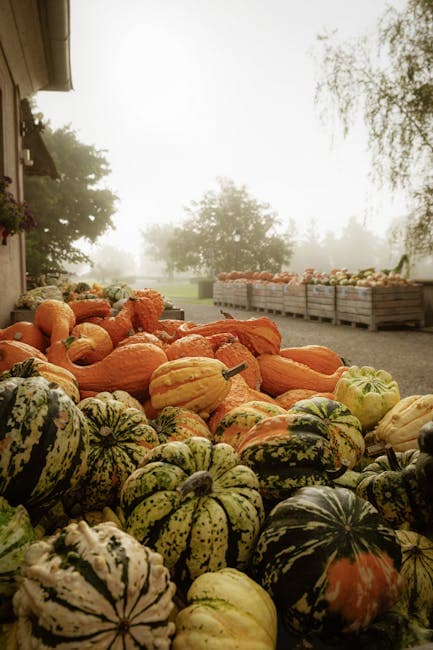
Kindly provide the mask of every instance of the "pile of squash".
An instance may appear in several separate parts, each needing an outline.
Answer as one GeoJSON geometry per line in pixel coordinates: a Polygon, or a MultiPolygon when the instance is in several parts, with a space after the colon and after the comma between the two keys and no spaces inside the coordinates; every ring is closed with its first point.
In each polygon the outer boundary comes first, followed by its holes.
{"type": "Polygon", "coordinates": [[[287,648],[407,648],[433,639],[433,395],[400,396],[398,384],[386,370],[346,365],[335,351],[320,345],[285,348],[277,325],[266,316],[244,320],[226,318],[205,324],[161,319],[164,298],[153,289],[130,292],[114,316],[110,301],[102,296],[65,301],[47,299],[37,306],[33,323],[19,322],[0,330],[0,648],[87,649],[123,648],[268,650],[287,648]]]}

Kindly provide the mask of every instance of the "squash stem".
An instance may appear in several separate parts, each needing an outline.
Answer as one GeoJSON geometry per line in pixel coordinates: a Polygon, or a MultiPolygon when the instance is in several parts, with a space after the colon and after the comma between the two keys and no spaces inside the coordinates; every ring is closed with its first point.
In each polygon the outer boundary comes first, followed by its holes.
{"type": "Polygon", "coordinates": [[[227,370],[222,370],[223,377],[227,380],[233,376],[241,372],[246,369],[248,365],[245,361],[227,370]]]}
{"type": "Polygon", "coordinates": [[[390,465],[391,470],[395,471],[399,471],[402,469],[396,454],[395,451],[391,445],[386,445],[385,450],[389,465],[390,465]]]}
{"type": "Polygon", "coordinates": [[[326,470],[326,473],[328,477],[332,480],[334,480],[340,477],[345,474],[349,467],[348,461],[344,460],[343,459],[342,463],[339,467],[332,470],[326,470]]]}
{"type": "Polygon", "coordinates": [[[195,496],[206,496],[212,491],[213,485],[213,480],[211,474],[205,470],[202,470],[195,472],[184,481],[177,489],[180,494],[181,498],[183,498],[192,491],[195,496]]]}

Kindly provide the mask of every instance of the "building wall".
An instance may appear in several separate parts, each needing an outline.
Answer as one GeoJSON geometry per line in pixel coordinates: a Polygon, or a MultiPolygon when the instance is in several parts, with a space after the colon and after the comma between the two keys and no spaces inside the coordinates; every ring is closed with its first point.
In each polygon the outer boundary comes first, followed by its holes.
{"type": "MultiPolygon", "coordinates": [[[[19,98],[17,88],[12,77],[9,65],[4,55],[3,49],[0,49],[0,102],[1,120],[0,173],[13,178],[13,185],[9,187],[17,199],[23,199],[23,173],[20,161],[19,110],[19,98]]],[[[10,321],[10,313],[17,298],[25,289],[25,244],[23,235],[16,235],[8,238],[6,245],[0,245],[0,328],[8,325],[10,321]]]]}

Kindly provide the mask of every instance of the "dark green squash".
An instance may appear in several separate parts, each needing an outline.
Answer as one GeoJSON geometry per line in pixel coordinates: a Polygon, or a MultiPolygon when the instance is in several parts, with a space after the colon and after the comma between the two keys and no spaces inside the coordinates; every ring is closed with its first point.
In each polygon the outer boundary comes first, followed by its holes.
{"type": "Polygon", "coordinates": [[[365,444],[361,424],[358,418],[352,414],[348,407],[340,402],[324,397],[312,397],[312,398],[301,400],[297,402],[290,408],[288,412],[311,414],[320,418],[327,427],[330,439],[331,446],[334,452],[337,466],[344,462],[351,469],[356,466],[363,455],[365,450],[365,444]]]}
{"type": "Polygon", "coordinates": [[[39,515],[80,480],[87,467],[89,433],[86,419],[78,407],[57,384],[50,383],[42,376],[25,378],[15,377],[0,381],[0,492],[13,507],[23,503],[33,517],[39,515]]]}
{"type": "Polygon", "coordinates": [[[291,497],[279,503],[270,513],[259,537],[252,560],[252,576],[266,589],[273,599],[287,628],[295,634],[306,637],[313,635],[325,638],[335,638],[341,635],[356,634],[368,627],[375,618],[389,608],[398,598],[401,581],[399,572],[401,561],[401,548],[394,531],[383,519],[371,504],[347,489],[319,486],[300,489],[291,497]]]}
{"type": "Polygon", "coordinates": [[[419,485],[416,467],[420,452],[417,448],[402,452],[395,452],[391,447],[387,447],[386,454],[380,456],[364,468],[356,487],[356,493],[371,502],[385,519],[395,528],[405,525],[412,530],[423,530],[432,521],[431,512],[431,506],[425,498],[419,485]]]}

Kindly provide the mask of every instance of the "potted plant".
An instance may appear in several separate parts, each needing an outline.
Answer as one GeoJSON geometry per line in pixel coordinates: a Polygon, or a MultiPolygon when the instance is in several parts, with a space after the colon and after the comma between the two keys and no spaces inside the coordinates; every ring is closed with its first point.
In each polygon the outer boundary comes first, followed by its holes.
{"type": "Polygon", "coordinates": [[[6,245],[8,236],[24,231],[28,231],[36,227],[37,223],[26,202],[20,202],[16,200],[12,193],[8,190],[8,186],[12,183],[12,179],[6,176],[0,176],[0,233],[2,245],[6,245]]]}

